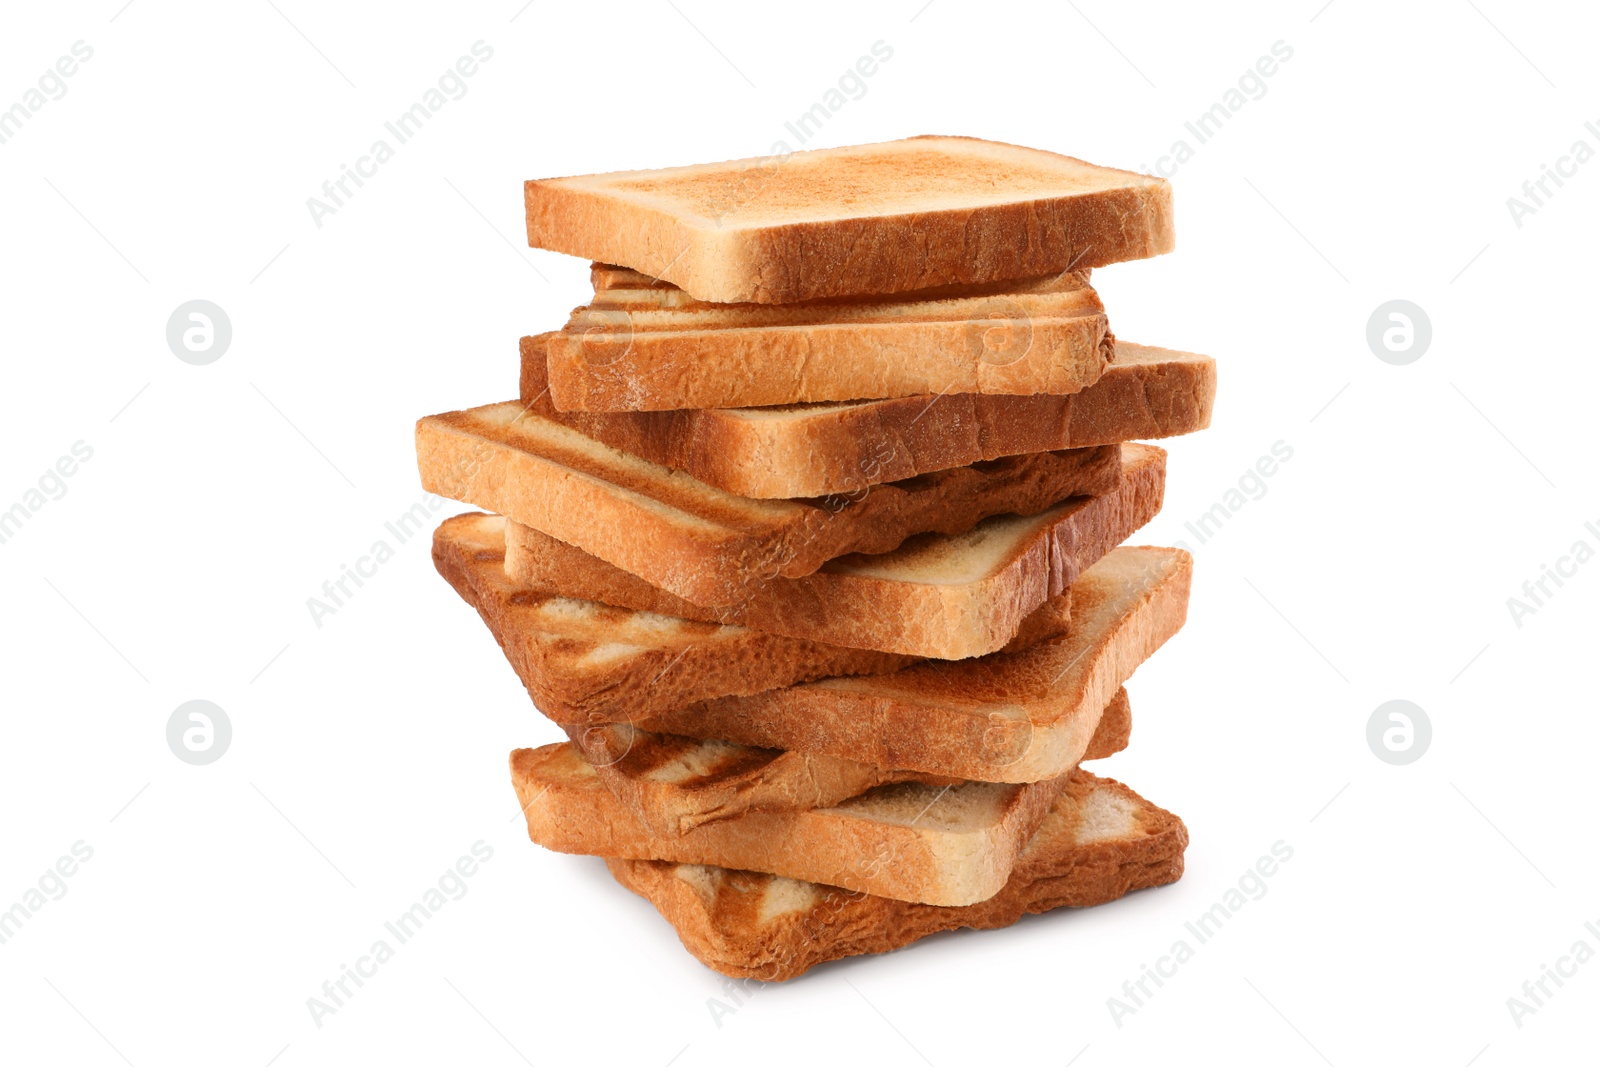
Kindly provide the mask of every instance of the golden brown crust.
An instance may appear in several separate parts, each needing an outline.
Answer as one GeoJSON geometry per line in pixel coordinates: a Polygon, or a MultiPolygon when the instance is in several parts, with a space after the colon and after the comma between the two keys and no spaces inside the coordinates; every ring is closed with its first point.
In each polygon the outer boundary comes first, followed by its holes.
{"type": "MultiPolygon", "coordinates": [[[[959,779],[886,768],[834,756],[750,747],[644,731],[629,724],[598,724],[585,727],[568,725],[565,730],[608,789],[651,833],[677,835],[707,823],[755,811],[777,812],[829,807],[881,785],[911,780],[932,786],[957,785],[959,779]]],[[[1120,689],[1102,712],[1081,760],[1103,759],[1126,747],[1131,731],[1131,711],[1125,689],[1120,689]]]]}
{"type": "Polygon", "coordinates": [[[478,610],[541,711],[560,722],[632,720],[714,695],[745,692],[840,674],[892,671],[916,661],[911,657],[853,649],[709,623],[663,618],[643,636],[624,629],[634,611],[597,604],[574,606],[594,617],[582,632],[563,633],[564,610],[552,620],[551,602],[563,599],[521,587],[504,575],[503,521],[495,517],[468,514],[447,520],[434,532],[433,557],[437,569],[467,602],[478,610]],[[628,654],[605,655],[606,645],[628,645],[628,654]]]}
{"type": "Polygon", "coordinates": [[[687,950],[710,968],[733,977],[784,982],[820,963],[857,954],[891,951],[938,932],[963,928],[990,929],[1011,925],[1025,915],[1065,907],[1087,907],[1115,900],[1134,890],[1173,883],[1181,877],[1188,833],[1179,817],[1153,805],[1120,783],[1079,770],[1073,773],[1067,789],[1017,861],[1005,886],[988,900],[964,907],[939,907],[882,898],[822,885],[797,886],[765,874],[721,869],[689,868],[674,863],[615,859],[606,861],[617,881],[652,902],[677,931],[687,950]],[[1085,807],[1097,793],[1131,807],[1131,828],[1117,836],[1087,842],[1077,839],[1085,807]],[[774,915],[774,902],[791,906],[774,915]]]}
{"type": "MultiPolygon", "coordinates": [[[[504,565],[504,519],[468,513],[445,521],[434,533],[433,556],[437,569],[482,617],[541,711],[560,723],[630,721],[711,698],[832,676],[893,671],[918,662],[916,657],[858,649],[653,613],[643,617],[631,609],[531,588],[508,577],[504,565]]],[[[1070,597],[1064,594],[1036,610],[1014,636],[1011,647],[1024,648],[1067,631],[1070,597]]]]}
{"type": "Polygon", "coordinates": [[[521,339],[521,399],[539,412],[616,448],[687,473],[724,491],[754,498],[785,498],[856,492],[868,486],[1010,455],[1169,437],[1198,431],[1209,426],[1216,389],[1216,365],[1209,357],[1117,341],[1115,358],[1095,384],[1076,394],[1012,396],[959,393],[790,408],[775,412],[705,409],[647,412],[559,412],[549,400],[544,334],[521,339]]]}
{"type": "Polygon", "coordinates": [[[1080,271],[999,292],[958,292],[881,302],[822,301],[781,306],[697,303],[678,290],[651,288],[598,291],[590,305],[575,309],[565,328],[547,336],[548,384],[552,406],[563,411],[603,412],[745,407],[941,394],[1074,394],[1099,380],[1115,347],[1101,300],[1080,271]]]}
{"type": "Polygon", "coordinates": [[[983,655],[1007,646],[1027,616],[1070,586],[1078,574],[1143,525],[1159,511],[1165,484],[1165,453],[1151,446],[1124,445],[1121,480],[1115,489],[1095,497],[1075,498],[1026,522],[999,516],[959,535],[922,535],[907,540],[897,551],[877,556],[857,554],[840,558],[804,577],[786,577],[774,567],[742,572],[742,581],[722,599],[710,601],[681,592],[691,581],[690,566],[634,550],[627,565],[513,521],[507,526],[507,573],[532,587],[642,610],[749,625],[768,631],[844,645],[949,659],[983,655]],[[982,558],[981,573],[962,573],[958,580],[946,580],[951,569],[971,571],[966,562],[982,558]],[[992,543],[994,556],[985,556],[984,543],[992,543]]]}
{"type": "Polygon", "coordinates": [[[644,828],[609,790],[571,742],[513,751],[510,759],[512,780],[533,841],[554,851],[622,858],[660,860],[757,870],[897,899],[949,906],[981,902],[1001,889],[1021,851],[1068,784],[1068,775],[1020,786],[970,782],[937,788],[910,781],[882,786],[828,808],[746,813],[735,818],[701,824],[676,835],[655,834],[644,828]]]}
{"type": "Polygon", "coordinates": [[[776,303],[869,293],[890,293],[1028,277],[1170,252],[1174,242],[1170,184],[1161,179],[1090,166],[1070,157],[967,138],[926,138],[697,167],[529,181],[524,185],[529,245],[630,267],[672,282],[704,300],[776,303]],[[996,203],[989,191],[1002,182],[1025,192],[996,203]],[[818,217],[817,205],[841,204],[831,217],[818,217]],[[864,195],[875,200],[852,212],[864,195]]]}
{"type": "Polygon", "coordinates": [[[423,418],[417,423],[416,444],[421,481],[429,491],[471,503],[575,545],[695,602],[712,605],[736,602],[756,575],[797,577],[813,573],[827,561],[850,553],[885,554],[916,534],[961,534],[986,517],[1007,514],[1036,515],[1071,497],[1108,493],[1122,474],[1116,447],[1031,454],[938,472],[844,496],[816,500],[770,501],[734,496],[650,462],[627,455],[511,403],[423,418]]]}
{"type": "Polygon", "coordinates": [[[887,675],[802,684],[744,697],[711,700],[644,719],[640,725],[649,730],[779,749],[824,753],[881,765],[980,781],[1027,782],[1062,773],[1076,760],[1096,716],[1143,661],[1180,628],[1186,616],[1192,561],[1179,549],[1121,547],[1084,572],[1075,584],[1069,632],[1026,650],[949,663],[928,662],[887,675]]]}

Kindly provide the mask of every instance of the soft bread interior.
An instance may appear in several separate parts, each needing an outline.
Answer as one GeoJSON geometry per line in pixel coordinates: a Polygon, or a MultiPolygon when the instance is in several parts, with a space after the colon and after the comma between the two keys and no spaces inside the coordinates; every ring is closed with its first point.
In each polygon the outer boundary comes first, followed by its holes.
{"type": "Polygon", "coordinates": [[[825,573],[847,575],[891,581],[945,585],[964,585],[979,582],[1000,571],[1029,538],[1079,505],[1074,501],[1034,516],[997,516],[984,520],[967,533],[951,535],[919,535],[908,540],[893,552],[876,555],[855,553],[827,562],[822,568],[825,573]]]}
{"type": "Polygon", "coordinates": [[[891,825],[912,826],[953,833],[981,832],[997,825],[1022,786],[977,782],[964,782],[952,786],[936,787],[914,782],[905,782],[881,786],[860,796],[844,801],[831,810],[854,817],[891,825]]]}

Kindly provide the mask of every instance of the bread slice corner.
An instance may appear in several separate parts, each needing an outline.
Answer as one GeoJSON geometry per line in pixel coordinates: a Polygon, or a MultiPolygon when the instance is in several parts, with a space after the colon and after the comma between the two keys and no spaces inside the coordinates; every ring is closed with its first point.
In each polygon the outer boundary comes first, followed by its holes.
{"type": "Polygon", "coordinates": [[[890,899],[781,876],[706,865],[611,858],[607,865],[620,883],[651,902],[676,930],[685,948],[705,965],[730,977],[785,982],[821,963],[853,955],[888,952],[939,932],[964,928],[989,929],[1013,925],[1027,914],[1106,903],[1139,889],[1171,884],[1181,878],[1189,835],[1182,821],[1116,781],[1081,770],[1072,773],[1069,783],[1016,862],[1002,890],[980,903],[958,907],[942,907],[890,899]]]}

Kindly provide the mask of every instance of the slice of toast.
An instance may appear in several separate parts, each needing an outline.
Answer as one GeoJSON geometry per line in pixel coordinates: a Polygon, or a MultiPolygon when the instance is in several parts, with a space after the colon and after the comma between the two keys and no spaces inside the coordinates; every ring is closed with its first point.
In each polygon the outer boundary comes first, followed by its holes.
{"type": "Polygon", "coordinates": [[[425,489],[493,511],[577,546],[697,603],[716,605],[742,600],[745,588],[768,572],[790,578],[810,574],[832,558],[856,552],[885,553],[920,532],[961,533],[991,515],[1040,513],[1069,498],[1109,492],[1122,475],[1116,447],[1031,454],[939,472],[871,488],[853,496],[806,500],[756,500],[726,493],[682,474],[607,446],[512,402],[420,419],[416,431],[417,462],[425,489]]]}
{"type": "Polygon", "coordinates": [[[610,791],[575,746],[567,742],[511,753],[511,776],[532,840],[554,851],[630,859],[661,860],[762,871],[896,899],[951,906],[975,903],[993,896],[1005,883],[1016,858],[1068,784],[1068,776],[1024,785],[967,782],[939,787],[910,782],[881,786],[831,807],[779,812],[748,812],[738,817],[706,823],[677,835],[652,835],[610,791]]]}
{"type": "Polygon", "coordinates": [[[703,165],[528,181],[524,189],[529,245],[628,267],[671,281],[703,301],[777,303],[1027,278],[1170,252],[1174,242],[1170,185],[1163,179],[1095,166],[1053,153],[969,138],[923,137],[877,144],[817,150],[703,165]]]}
{"type": "MultiPolygon", "coordinates": [[[[602,723],[586,726],[566,725],[568,735],[608,788],[653,834],[678,835],[708,822],[735,817],[750,811],[793,811],[829,807],[881,785],[911,780],[934,786],[957,785],[958,779],[894,770],[829,755],[783,751],[649,732],[626,723],[602,723]]],[[[1126,689],[1120,689],[1102,713],[1081,760],[1103,759],[1126,747],[1133,727],[1126,689]]]]}
{"type": "MultiPolygon", "coordinates": [[[[509,578],[504,567],[505,521],[499,516],[468,514],[446,520],[434,533],[433,556],[437,569],[482,616],[541,711],[558,722],[628,721],[714,697],[753,692],[800,681],[854,673],[884,673],[918,662],[915,657],[853,649],[731,626],[641,612],[532,589],[509,578]]],[[[1063,595],[1042,606],[1020,627],[1010,646],[1019,649],[1067,631],[1071,596],[1063,595]]]]}
{"type": "Polygon", "coordinates": [[[1074,498],[1036,516],[994,516],[959,534],[914,536],[892,553],[838,557],[805,577],[783,577],[776,567],[744,572],[734,598],[711,603],[701,597],[705,583],[690,583],[683,561],[615,551],[610,559],[513,521],[507,527],[506,572],[530,587],[661,614],[749,625],[767,631],[843,645],[956,660],[992,652],[1009,642],[1026,616],[1070,586],[1080,572],[1143,525],[1159,511],[1164,485],[1165,453],[1149,445],[1122,446],[1122,475],[1116,489],[1098,496],[1074,498]]]}
{"type": "Polygon", "coordinates": [[[521,400],[535,411],[616,448],[678,470],[725,491],[754,498],[795,498],[859,492],[868,486],[1011,455],[1161,438],[1195,432],[1209,426],[1216,387],[1216,365],[1211,357],[1116,341],[1114,359],[1095,384],[1073,395],[1000,396],[967,393],[781,407],[609,413],[557,411],[549,396],[545,334],[521,339],[521,400]]]}
{"type": "Polygon", "coordinates": [[[1066,773],[1084,750],[1101,710],[1141,663],[1181,627],[1186,615],[1192,565],[1190,555],[1176,548],[1121,547],[1085,571],[1073,585],[1072,614],[1067,633],[1024,650],[951,663],[932,661],[876,677],[829,679],[737,698],[719,699],[646,718],[638,724],[647,730],[761,747],[826,754],[887,767],[989,782],[1032,782],[1066,773]]]}
{"type": "Polygon", "coordinates": [[[992,291],[971,287],[908,299],[811,302],[779,305],[707,303],[613,270],[602,270],[592,303],[574,310],[565,328],[547,336],[548,375],[553,406],[564,411],[601,412],[743,407],[961,392],[984,394],[1075,394],[1101,377],[1114,349],[1103,306],[1084,271],[1073,271],[992,291]]]}
{"type": "Polygon", "coordinates": [[[1003,889],[985,901],[963,907],[940,907],[894,900],[766,874],[710,866],[608,858],[607,865],[620,883],[651,902],[677,931],[686,949],[708,967],[731,977],[783,982],[820,963],[853,955],[891,951],[938,932],[963,928],[990,929],[1012,925],[1024,916],[1063,907],[1087,907],[1115,900],[1134,890],[1169,884],[1182,877],[1188,833],[1179,817],[1153,805],[1120,783],[1078,770],[1016,862],[1003,889]]]}

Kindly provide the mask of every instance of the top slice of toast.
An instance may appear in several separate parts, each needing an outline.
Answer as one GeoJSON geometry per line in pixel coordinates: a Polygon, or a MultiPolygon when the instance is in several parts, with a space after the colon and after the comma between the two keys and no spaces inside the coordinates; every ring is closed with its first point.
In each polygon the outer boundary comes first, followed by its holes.
{"type": "Polygon", "coordinates": [[[1152,256],[1172,250],[1174,238],[1170,185],[1163,179],[1098,166],[1049,152],[970,138],[929,137],[674,168],[531,180],[524,185],[529,245],[626,266],[673,283],[704,301],[775,303],[867,294],[884,294],[1033,277],[1152,256]]]}

